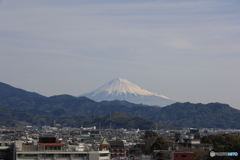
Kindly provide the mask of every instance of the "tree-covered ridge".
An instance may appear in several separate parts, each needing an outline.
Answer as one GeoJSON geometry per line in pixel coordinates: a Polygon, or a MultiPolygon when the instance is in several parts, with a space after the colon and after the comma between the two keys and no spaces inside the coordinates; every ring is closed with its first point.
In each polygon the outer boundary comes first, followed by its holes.
{"type": "MultiPolygon", "coordinates": [[[[94,117],[102,117],[114,112],[120,112],[127,116],[133,117],[131,121],[128,125],[131,126],[137,126],[140,120],[139,117],[146,119],[160,125],[155,127],[171,126],[180,127],[195,127],[218,128],[240,128],[240,111],[231,107],[227,104],[213,103],[205,104],[197,103],[199,104],[188,103],[177,103],[164,107],[156,107],[130,103],[126,101],[121,101],[117,100],[113,101],[108,101],[96,102],[85,97],[76,97],[69,95],[61,95],[49,97],[45,97],[35,93],[29,92],[6,85],[1,82],[0,88],[1,92],[0,97],[0,117],[2,125],[11,125],[16,124],[20,121],[32,124],[49,124],[56,120],[60,123],[71,125],[77,125],[76,121],[78,121],[83,117],[87,119],[94,117]]],[[[111,119],[115,125],[123,126],[124,118],[120,122],[120,118],[111,119]]],[[[95,124],[94,120],[89,120],[89,123],[95,124]]]]}
{"type": "MultiPolygon", "coordinates": [[[[125,128],[129,129],[133,128],[146,129],[153,129],[156,124],[147,119],[137,116],[128,116],[120,112],[114,112],[108,115],[104,116],[70,116],[63,114],[54,115],[54,114],[50,112],[46,112],[35,110],[16,109],[12,108],[0,108],[0,125],[9,126],[32,125],[40,125],[38,126],[47,125],[53,125],[54,121],[64,126],[79,127],[83,126],[88,127],[97,126],[97,128],[107,129],[114,128],[125,128]]],[[[167,125],[158,124],[158,128],[174,129],[178,129],[176,127],[166,126],[167,125]]]]}
{"type": "Polygon", "coordinates": [[[202,104],[201,103],[195,104],[187,102],[188,103],[176,103],[161,109],[161,113],[156,116],[155,119],[158,122],[162,122],[167,125],[179,126],[184,127],[191,127],[222,128],[238,128],[240,127],[238,121],[240,121],[240,111],[236,109],[230,107],[229,105],[225,104],[216,103],[202,104]]]}

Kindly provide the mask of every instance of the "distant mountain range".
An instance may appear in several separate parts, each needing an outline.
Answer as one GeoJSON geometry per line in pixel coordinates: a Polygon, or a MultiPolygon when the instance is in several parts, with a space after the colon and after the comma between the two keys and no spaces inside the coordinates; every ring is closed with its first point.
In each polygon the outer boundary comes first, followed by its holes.
{"type": "Polygon", "coordinates": [[[163,107],[177,102],[175,101],[174,101],[166,96],[151,92],[147,91],[132,83],[125,79],[120,78],[116,78],[102,86],[92,91],[93,92],[86,93],[80,96],[84,96],[98,102],[105,100],[111,101],[114,100],[125,100],[132,103],[138,104],[155,105],[163,107]]]}
{"type": "Polygon", "coordinates": [[[124,128],[135,128],[146,129],[155,128],[156,123],[158,124],[158,128],[189,127],[223,128],[240,128],[240,111],[231,107],[227,104],[213,103],[205,104],[197,103],[199,104],[188,103],[176,103],[163,107],[156,107],[140,104],[136,104],[121,100],[107,101],[97,102],[85,97],[76,97],[69,95],[59,95],[50,97],[46,97],[36,93],[27,91],[13,87],[4,83],[0,83],[0,125],[10,126],[29,125],[53,125],[54,120],[61,125],[78,127],[96,125],[96,127],[101,120],[103,128],[109,128],[110,122],[113,128],[123,127],[124,128]]]}

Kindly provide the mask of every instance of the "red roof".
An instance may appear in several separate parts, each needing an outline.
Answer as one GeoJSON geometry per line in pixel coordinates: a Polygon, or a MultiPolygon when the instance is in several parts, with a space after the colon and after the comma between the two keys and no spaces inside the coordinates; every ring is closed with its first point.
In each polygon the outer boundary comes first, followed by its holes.
{"type": "Polygon", "coordinates": [[[40,145],[53,146],[62,146],[64,144],[58,143],[37,143],[40,145]]]}

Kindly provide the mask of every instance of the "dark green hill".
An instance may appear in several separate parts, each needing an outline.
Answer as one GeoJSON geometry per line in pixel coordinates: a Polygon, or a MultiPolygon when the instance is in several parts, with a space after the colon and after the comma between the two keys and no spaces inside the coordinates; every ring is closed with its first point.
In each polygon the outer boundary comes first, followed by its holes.
{"type": "MultiPolygon", "coordinates": [[[[147,105],[141,104],[137,104],[131,103],[127,101],[123,100],[115,100],[111,101],[101,101],[101,103],[105,105],[110,105],[108,104],[113,105],[119,105],[129,107],[150,107],[147,105]]],[[[150,106],[153,107],[157,107],[155,106],[150,106]]],[[[160,108],[158,105],[157,108],[160,108]]]]}
{"type": "MultiPolygon", "coordinates": [[[[77,124],[78,122],[78,126],[95,126],[100,127],[104,129],[117,128],[128,128],[126,129],[136,128],[148,130],[151,129],[155,129],[156,125],[156,123],[154,123],[151,121],[145,118],[137,116],[137,115],[132,116],[128,116],[123,113],[119,112],[114,112],[110,114],[105,116],[97,116],[89,117],[84,120],[82,120],[82,117],[76,118],[77,124]]],[[[178,129],[180,128],[165,125],[159,124],[157,124],[158,129],[159,128],[170,129],[178,129]]]]}
{"type": "Polygon", "coordinates": [[[88,126],[93,126],[91,125],[99,126],[101,122],[101,127],[107,129],[105,128],[109,129],[111,125],[111,128],[133,128],[148,129],[152,129],[154,125],[154,123],[144,118],[136,116],[128,116],[120,112],[114,112],[109,115],[103,116],[104,117],[99,117],[87,120],[88,121],[83,121],[83,125],[88,126]]]}
{"type": "MultiPolygon", "coordinates": [[[[18,124],[18,121],[22,121],[27,123],[43,125],[47,124],[51,125],[54,120],[67,125],[77,126],[84,123],[89,124],[94,124],[100,121],[98,120],[95,121],[93,117],[102,117],[114,112],[119,112],[124,113],[125,116],[121,115],[120,118],[116,118],[106,121],[106,124],[110,122],[117,127],[121,127],[126,126],[135,128],[144,121],[138,118],[144,118],[149,120],[154,123],[179,127],[186,127],[227,128],[240,128],[240,111],[231,107],[227,104],[213,103],[205,104],[197,103],[199,104],[188,103],[176,103],[162,108],[130,103],[125,101],[108,101],[96,102],[85,97],[76,97],[69,95],[60,95],[49,97],[45,97],[33,92],[28,92],[21,89],[18,89],[4,83],[0,83],[0,125],[9,125],[18,124]],[[130,121],[127,123],[123,123],[126,121],[130,121]]],[[[146,126],[151,125],[146,122],[146,126]]]]}
{"type": "Polygon", "coordinates": [[[195,104],[187,102],[188,103],[176,103],[161,109],[161,113],[157,114],[155,118],[151,118],[149,117],[150,120],[158,122],[163,122],[163,124],[184,127],[195,127],[220,128],[240,128],[240,124],[236,123],[240,121],[240,111],[229,106],[230,105],[218,103],[200,104],[202,103],[195,104]]]}
{"type": "Polygon", "coordinates": [[[4,83],[0,82],[0,98],[2,98],[11,96],[15,95],[13,96],[18,96],[33,97],[41,97],[39,98],[45,97],[37,93],[33,92],[29,92],[22,89],[16,88],[4,83]]]}

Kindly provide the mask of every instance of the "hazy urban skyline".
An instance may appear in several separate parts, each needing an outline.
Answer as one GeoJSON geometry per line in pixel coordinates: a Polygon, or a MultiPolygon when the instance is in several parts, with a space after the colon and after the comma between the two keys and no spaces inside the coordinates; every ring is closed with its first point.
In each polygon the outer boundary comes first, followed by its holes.
{"type": "Polygon", "coordinates": [[[240,2],[236,0],[231,1],[215,0],[209,1],[205,0],[163,1],[152,0],[148,1],[136,0],[129,1],[125,0],[117,1],[104,0],[100,1],[95,0],[87,1],[78,0],[68,1],[58,0],[52,1],[44,0],[38,1],[24,0],[20,1],[14,0],[1,0],[0,5],[1,22],[0,29],[0,67],[1,77],[0,81],[29,91],[33,91],[46,96],[65,94],[77,96],[95,89],[117,77],[126,79],[149,91],[159,93],[171,98],[176,101],[198,103],[206,103],[215,102],[226,103],[235,108],[240,109],[240,103],[238,99],[240,92],[240,76],[239,72],[240,66],[240,29],[240,2]]]}

